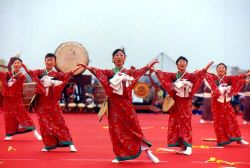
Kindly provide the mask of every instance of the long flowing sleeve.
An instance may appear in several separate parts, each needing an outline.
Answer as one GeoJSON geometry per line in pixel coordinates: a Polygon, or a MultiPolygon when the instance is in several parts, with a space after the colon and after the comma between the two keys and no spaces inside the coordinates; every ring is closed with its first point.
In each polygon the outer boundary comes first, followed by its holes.
{"type": "Polygon", "coordinates": [[[202,83],[204,79],[206,74],[206,70],[204,69],[203,69],[202,70],[194,72],[195,73],[191,73],[191,80],[193,84],[193,88],[191,94],[192,97],[198,90],[202,83]]]}
{"type": "Polygon", "coordinates": [[[23,88],[22,88],[23,86],[24,81],[25,83],[26,77],[26,76],[22,74],[20,74],[14,78],[17,79],[13,82],[11,86],[8,86],[8,77],[12,77],[11,76],[9,72],[7,72],[5,78],[5,80],[3,82],[3,93],[2,91],[3,96],[16,97],[20,97],[23,93],[22,94],[23,88]]]}
{"type": "Polygon", "coordinates": [[[166,91],[171,97],[175,97],[174,96],[173,84],[172,84],[174,80],[175,75],[174,73],[159,71],[161,70],[156,70],[155,73],[161,84],[164,90],[166,90],[166,91]]]}
{"type": "Polygon", "coordinates": [[[34,71],[29,70],[27,73],[28,73],[28,74],[36,84],[36,87],[34,93],[41,94],[45,94],[45,89],[42,84],[38,77],[34,72],[34,71]]]}
{"type": "Polygon", "coordinates": [[[114,74],[115,73],[111,70],[104,69],[100,69],[95,67],[89,67],[88,70],[98,79],[105,89],[107,93],[108,92],[111,91],[112,93],[112,89],[109,84],[109,78],[113,76],[114,74]]]}
{"type": "Polygon", "coordinates": [[[45,92],[45,89],[42,84],[38,77],[39,75],[40,77],[41,71],[39,70],[33,70],[35,71],[30,70],[27,72],[28,74],[36,84],[36,87],[34,91],[35,94],[43,94],[44,96],[45,92]]]}
{"type": "Polygon", "coordinates": [[[215,82],[214,75],[210,74],[206,74],[205,78],[209,84],[211,88],[212,93],[212,97],[213,97],[217,98],[221,95],[219,90],[218,87],[215,82]]]}
{"type": "Polygon", "coordinates": [[[232,87],[230,92],[229,95],[232,96],[238,93],[243,88],[246,83],[246,75],[244,74],[240,74],[242,75],[234,76],[228,76],[229,80],[230,80],[231,84],[232,87]]]}
{"type": "Polygon", "coordinates": [[[62,80],[60,81],[66,82],[72,77],[73,73],[74,72],[70,71],[65,73],[61,72],[54,72],[55,75],[52,75],[58,80],[62,80]]]}
{"type": "Polygon", "coordinates": [[[127,70],[127,73],[128,75],[133,77],[134,79],[131,84],[131,85],[129,86],[133,88],[137,81],[149,70],[151,66],[150,65],[146,65],[146,66],[139,69],[131,69],[127,70]]]}

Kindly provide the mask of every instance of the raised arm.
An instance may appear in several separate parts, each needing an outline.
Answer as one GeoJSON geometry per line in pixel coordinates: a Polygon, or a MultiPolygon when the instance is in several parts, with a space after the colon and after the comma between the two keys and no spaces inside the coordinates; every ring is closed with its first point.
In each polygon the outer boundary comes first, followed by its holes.
{"type": "Polygon", "coordinates": [[[32,79],[34,82],[39,83],[40,83],[40,81],[36,74],[31,70],[28,70],[25,64],[22,63],[22,66],[27,73],[32,79]]]}
{"type": "Polygon", "coordinates": [[[207,73],[205,77],[205,78],[209,84],[211,88],[212,96],[213,97],[218,98],[221,94],[219,90],[217,85],[216,84],[214,77],[214,74],[207,73]]]}
{"type": "Polygon", "coordinates": [[[250,76],[250,71],[246,72],[248,73],[238,75],[236,76],[229,76],[231,83],[232,87],[230,92],[230,96],[232,96],[238,93],[243,87],[247,82],[246,77],[249,76],[250,76]]]}
{"type": "Polygon", "coordinates": [[[198,90],[204,79],[208,69],[214,62],[210,62],[201,70],[197,71],[193,73],[192,73],[191,77],[190,81],[191,80],[193,84],[193,88],[191,94],[192,95],[194,95],[198,90]]]}
{"type": "Polygon", "coordinates": [[[175,79],[175,74],[171,72],[164,72],[160,70],[153,70],[155,73],[164,90],[172,97],[174,97],[173,82],[175,79]]]}
{"type": "Polygon", "coordinates": [[[102,70],[94,67],[90,67],[84,64],[77,64],[77,66],[82,67],[88,70],[94,75],[96,76],[96,70],[102,70]]]}
{"type": "Polygon", "coordinates": [[[73,76],[75,72],[81,68],[83,68],[81,66],[77,66],[74,70],[63,73],[64,72],[56,72],[55,74],[55,78],[64,82],[66,82],[73,76]]]}
{"type": "Polygon", "coordinates": [[[210,62],[202,69],[194,72],[196,78],[197,77],[202,77],[200,76],[206,77],[204,76],[207,72],[207,71],[209,68],[214,62],[212,61],[210,62]]]}
{"type": "Polygon", "coordinates": [[[73,71],[72,69],[72,74],[73,74],[78,70],[83,67],[81,66],[77,66],[73,71]]]}
{"type": "Polygon", "coordinates": [[[101,83],[105,88],[110,88],[109,83],[109,78],[112,77],[113,73],[111,70],[101,69],[94,67],[90,67],[84,64],[79,64],[76,66],[80,66],[85,68],[91,72],[101,83]]]}
{"type": "Polygon", "coordinates": [[[45,94],[45,89],[42,84],[37,75],[36,73],[35,75],[35,72],[31,70],[28,70],[25,64],[22,64],[22,66],[27,73],[37,85],[35,91],[33,92],[40,94],[45,94]]]}
{"type": "Polygon", "coordinates": [[[149,70],[157,63],[158,63],[158,60],[157,59],[153,59],[150,63],[143,67],[139,69],[132,69],[128,70],[128,75],[133,77],[134,79],[131,85],[132,85],[138,81],[141,77],[142,76],[149,70]]]}

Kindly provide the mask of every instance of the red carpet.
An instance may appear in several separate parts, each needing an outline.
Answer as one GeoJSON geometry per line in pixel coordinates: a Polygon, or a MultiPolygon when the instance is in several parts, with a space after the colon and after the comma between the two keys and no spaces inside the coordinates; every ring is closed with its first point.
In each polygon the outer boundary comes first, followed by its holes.
{"type": "MultiPolygon", "coordinates": [[[[75,145],[78,151],[77,153],[70,153],[68,148],[59,148],[50,152],[40,152],[43,146],[42,142],[36,140],[32,133],[18,135],[14,136],[12,141],[3,141],[5,134],[3,116],[0,112],[0,168],[14,168],[18,167],[29,168],[41,168],[39,167],[52,168],[99,167],[103,168],[122,167],[133,167],[137,168],[142,167],[144,168],[149,167],[163,168],[170,167],[176,168],[191,167],[193,168],[230,167],[229,165],[218,162],[219,163],[205,163],[210,157],[214,157],[218,160],[222,160],[230,162],[237,162],[236,166],[230,166],[233,167],[250,167],[250,145],[246,146],[242,146],[235,143],[229,145],[222,149],[214,148],[207,149],[201,148],[195,148],[195,146],[205,145],[205,146],[216,146],[216,142],[208,142],[202,141],[202,138],[215,138],[212,124],[199,124],[199,116],[193,116],[193,154],[189,156],[178,155],[173,152],[157,151],[159,147],[165,148],[166,146],[167,127],[168,115],[160,114],[138,114],[139,119],[145,135],[153,144],[152,151],[158,156],[161,161],[159,164],[152,164],[146,157],[144,153],[136,160],[119,163],[121,164],[112,164],[111,161],[114,157],[107,127],[107,119],[104,119],[100,124],[95,114],[64,114],[68,126],[69,126],[75,145]],[[8,152],[8,147],[12,147],[14,148],[8,152]]],[[[246,140],[250,141],[250,125],[244,125],[240,124],[242,135],[246,140]]],[[[36,114],[32,114],[32,117],[38,128],[38,124],[36,114]]],[[[238,123],[242,123],[241,117],[238,123]]]]}

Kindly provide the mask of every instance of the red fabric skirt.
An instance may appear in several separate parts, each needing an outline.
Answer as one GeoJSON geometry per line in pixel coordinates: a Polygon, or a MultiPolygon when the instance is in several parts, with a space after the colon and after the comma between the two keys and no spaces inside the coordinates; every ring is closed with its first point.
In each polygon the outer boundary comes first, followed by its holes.
{"type": "Polygon", "coordinates": [[[7,95],[4,99],[3,104],[3,109],[5,124],[6,136],[12,136],[16,134],[24,133],[29,132],[34,130],[35,128],[34,124],[31,118],[25,108],[22,101],[22,98],[14,97],[7,97],[7,95]]]}

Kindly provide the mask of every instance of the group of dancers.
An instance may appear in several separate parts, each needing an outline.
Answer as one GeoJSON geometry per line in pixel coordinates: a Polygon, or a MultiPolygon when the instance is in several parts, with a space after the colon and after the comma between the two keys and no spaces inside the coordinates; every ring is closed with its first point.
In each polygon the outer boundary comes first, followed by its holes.
{"type": "Polygon", "coordinates": [[[43,152],[49,151],[58,147],[69,147],[71,152],[76,152],[71,135],[63,117],[59,102],[62,90],[75,71],[83,67],[90,71],[101,83],[107,95],[107,99],[101,109],[102,115],[107,114],[109,127],[109,132],[115,156],[113,163],[118,163],[122,161],[134,159],[140,156],[141,152],[145,151],[149,159],[154,163],[160,163],[159,159],[150,151],[151,143],[144,136],[132,103],[132,90],[137,81],[148,71],[154,71],[164,89],[171,97],[174,102],[173,106],[169,110],[170,113],[168,125],[168,147],[180,147],[179,154],[192,155],[192,137],[191,116],[192,98],[205,78],[211,87],[212,93],[212,99],[211,104],[213,115],[215,132],[218,146],[222,146],[235,141],[240,144],[246,145],[249,143],[242,139],[236,117],[230,102],[230,98],[238,92],[245,85],[247,76],[250,76],[250,72],[236,76],[227,76],[226,73],[227,68],[225,64],[221,63],[217,65],[217,74],[212,74],[207,72],[208,68],[214,63],[211,61],[206,67],[199,71],[192,73],[186,71],[188,60],[182,56],[176,60],[176,65],[179,72],[173,73],[154,69],[154,65],[159,61],[155,59],[145,66],[139,69],[134,68],[128,69],[123,68],[126,59],[126,55],[124,49],[116,49],[112,55],[112,61],[115,66],[113,69],[100,69],[82,64],[78,64],[74,70],[66,73],[55,71],[54,67],[56,63],[56,55],[49,53],[45,56],[45,68],[38,70],[28,70],[20,58],[17,57],[12,60],[12,71],[6,72],[0,72],[0,79],[2,83],[3,89],[2,93],[4,97],[3,107],[6,135],[5,140],[12,140],[13,136],[17,134],[33,131],[36,138],[43,141],[44,145],[43,152]],[[36,96],[36,103],[35,110],[37,114],[39,122],[41,135],[36,130],[33,122],[25,108],[22,100],[23,84],[26,78],[20,71],[22,66],[36,84],[35,92],[36,96]]]}
{"type": "MultiPolygon", "coordinates": [[[[74,71],[66,73],[56,72],[54,69],[56,58],[54,54],[47,54],[45,57],[45,62],[46,68],[41,70],[36,70],[32,71],[27,69],[20,58],[12,58],[12,71],[6,72],[0,72],[0,79],[2,83],[2,94],[4,98],[3,101],[3,111],[5,123],[6,136],[4,140],[12,140],[14,135],[32,131],[34,131],[34,134],[38,140],[42,140],[45,146],[41,151],[47,151],[58,147],[62,147],[69,146],[72,153],[77,151],[74,145],[68,128],[65,123],[58,101],[60,99],[62,90],[69,79],[73,75],[74,71]],[[36,105],[35,109],[38,117],[40,127],[41,137],[36,130],[33,122],[31,118],[25,108],[23,102],[22,98],[23,92],[23,85],[27,77],[19,71],[23,67],[27,73],[32,79],[36,83],[36,87],[34,92],[36,96],[36,105]],[[52,78],[57,79],[52,81],[52,78]]],[[[75,69],[76,71],[79,67],[75,69]]]]}

